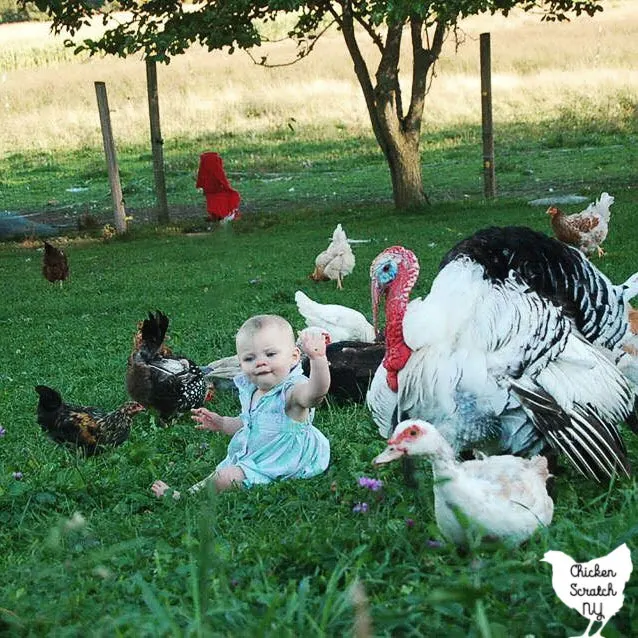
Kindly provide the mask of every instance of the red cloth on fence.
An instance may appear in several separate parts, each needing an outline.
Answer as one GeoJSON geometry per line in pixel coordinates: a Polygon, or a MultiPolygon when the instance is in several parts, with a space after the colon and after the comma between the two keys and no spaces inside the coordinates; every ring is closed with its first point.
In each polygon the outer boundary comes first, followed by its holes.
{"type": "Polygon", "coordinates": [[[224,171],[222,158],[217,153],[211,152],[201,154],[196,184],[196,188],[202,188],[206,199],[207,212],[210,218],[222,219],[232,215],[236,218],[239,214],[240,194],[231,187],[224,171]]]}

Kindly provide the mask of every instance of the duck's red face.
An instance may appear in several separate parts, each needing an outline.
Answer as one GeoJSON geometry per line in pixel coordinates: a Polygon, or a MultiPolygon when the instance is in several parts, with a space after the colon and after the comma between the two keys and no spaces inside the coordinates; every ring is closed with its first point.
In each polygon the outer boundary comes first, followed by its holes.
{"type": "Polygon", "coordinates": [[[415,443],[427,435],[427,430],[422,426],[414,422],[405,422],[398,425],[393,437],[388,442],[388,447],[379,455],[373,461],[374,464],[381,464],[390,462],[406,455],[410,455],[410,451],[415,443]]]}
{"type": "Polygon", "coordinates": [[[395,431],[395,435],[388,442],[389,445],[400,447],[402,446],[408,445],[415,441],[419,438],[427,434],[423,427],[416,423],[408,422],[400,430],[395,431]]]}
{"type": "Polygon", "coordinates": [[[375,465],[379,465],[383,463],[388,463],[404,456],[418,455],[424,452],[420,448],[426,443],[425,438],[428,433],[426,422],[406,421],[398,424],[393,436],[388,442],[388,447],[372,461],[375,465]]]}

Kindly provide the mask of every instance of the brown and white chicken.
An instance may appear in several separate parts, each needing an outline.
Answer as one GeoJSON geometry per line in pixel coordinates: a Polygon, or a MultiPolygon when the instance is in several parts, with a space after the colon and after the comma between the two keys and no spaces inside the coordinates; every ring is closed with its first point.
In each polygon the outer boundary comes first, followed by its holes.
{"type": "Polygon", "coordinates": [[[315,268],[313,272],[309,277],[315,281],[321,281],[332,280],[337,282],[337,288],[342,290],[342,279],[353,271],[355,264],[355,257],[341,224],[338,224],[333,233],[331,241],[328,248],[317,256],[315,262],[315,268]]]}
{"type": "Polygon", "coordinates": [[[610,208],[614,201],[614,197],[603,191],[599,199],[592,203],[584,210],[578,213],[567,215],[555,206],[550,206],[546,211],[551,217],[551,225],[557,239],[571,245],[575,246],[585,254],[589,256],[595,253],[601,258],[605,253],[600,244],[607,238],[610,215],[610,208]]]}

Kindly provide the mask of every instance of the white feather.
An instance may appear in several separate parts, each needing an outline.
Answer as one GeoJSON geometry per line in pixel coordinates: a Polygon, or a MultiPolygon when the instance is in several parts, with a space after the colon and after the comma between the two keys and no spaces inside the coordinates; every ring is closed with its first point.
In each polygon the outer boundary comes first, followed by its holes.
{"type": "Polygon", "coordinates": [[[397,395],[389,387],[386,380],[387,374],[382,363],[377,369],[373,377],[366,396],[366,404],[378,429],[380,436],[384,438],[388,438],[392,431],[394,425],[393,420],[397,405],[397,395]]]}
{"type": "Polygon", "coordinates": [[[375,341],[375,330],[362,313],[356,310],[337,304],[322,304],[314,301],[301,291],[295,291],[295,300],[299,313],[304,317],[307,327],[319,327],[329,333],[332,342],[353,340],[371,343],[375,341]]]}
{"type": "MultiPolygon", "coordinates": [[[[409,304],[403,322],[404,341],[414,351],[398,375],[399,395],[397,399],[399,420],[411,415],[433,422],[458,452],[474,442],[479,444],[491,427],[490,422],[509,413],[519,414],[522,407],[509,382],[523,375],[537,391],[545,391],[572,418],[587,428],[585,418],[600,419],[606,423],[619,423],[627,413],[630,399],[627,382],[608,358],[574,331],[571,321],[563,315],[561,309],[527,288],[513,272],[503,284],[494,283],[483,277],[483,267],[467,259],[459,259],[447,265],[435,278],[430,294],[409,304]]],[[[523,434],[528,438],[530,431],[528,427],[523,434]]]]}

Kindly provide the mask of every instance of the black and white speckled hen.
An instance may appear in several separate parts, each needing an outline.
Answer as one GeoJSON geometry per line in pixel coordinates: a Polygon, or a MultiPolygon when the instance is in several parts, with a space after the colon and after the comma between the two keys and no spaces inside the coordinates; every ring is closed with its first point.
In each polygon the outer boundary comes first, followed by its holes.
{"type": "Polygon", "coordinates": [[[132,423],[132,417],[145,409],[140,403],[128,402],[112,412],[100,408],[75,405],[64,403],[59,392],[47,386],[39,385],[34,388],[39,396],[37,411],[37,420],[44,431],[57,443],[70,443],[84,450],[87,455],[93,455],[103,451],[109,447],[118,446],[128,439],[132,423]]]}
{"type": "Polygon", "coordinates": [[[134,349],[128,360],[126,376],[126,385],[129,396],[148,408],[153,408],[158,411],[162,421],[166,422],[192,408],[201,407],[209,396],[209,387],[199,366],[190,359],[173,354],[163,343],[168,329],[169,318],[159,310],[155,313],[149,312],[148,318],[142,322],[141,330],[136,336],[134,349]]]}

